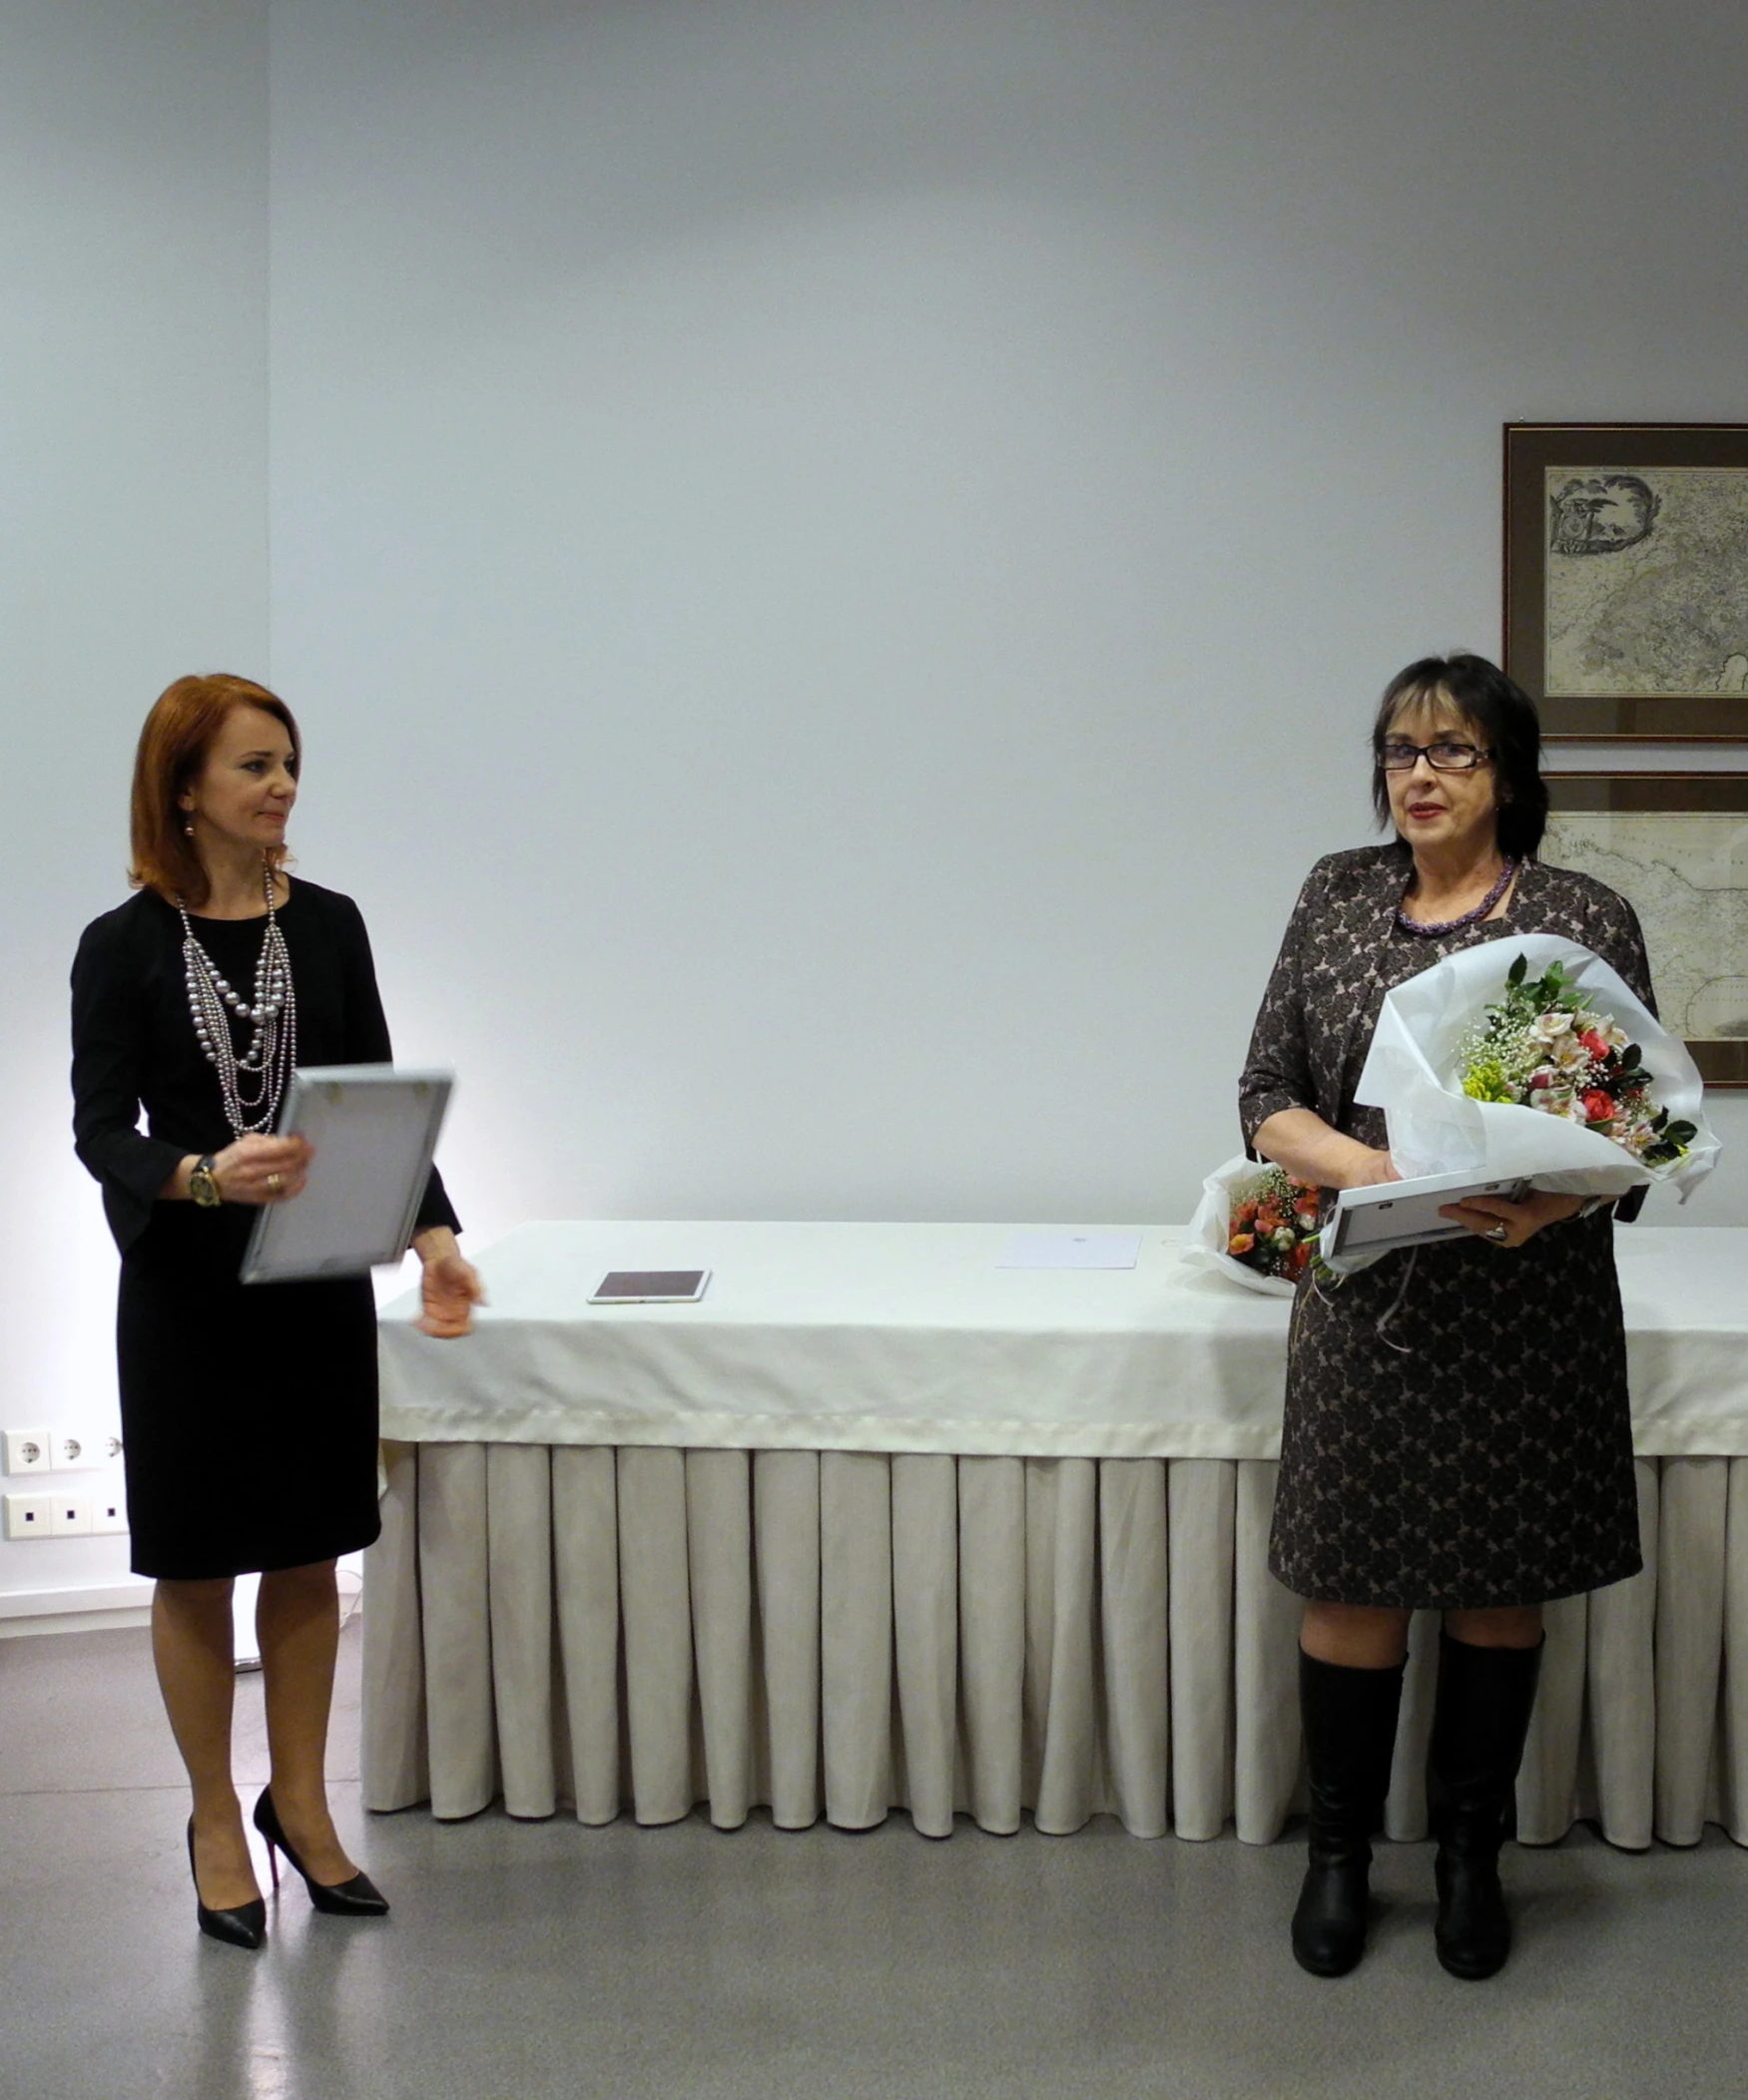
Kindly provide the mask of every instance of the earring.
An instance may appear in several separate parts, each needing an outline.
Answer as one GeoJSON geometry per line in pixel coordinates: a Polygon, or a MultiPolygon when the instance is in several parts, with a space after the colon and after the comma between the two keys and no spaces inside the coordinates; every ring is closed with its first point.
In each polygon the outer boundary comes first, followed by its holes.
{"type": "Polygon", "coordinates": [[[183,827],[186,836],[192,838],[195,834],[195,828],[192,822],[187,822],[183,827]]]}

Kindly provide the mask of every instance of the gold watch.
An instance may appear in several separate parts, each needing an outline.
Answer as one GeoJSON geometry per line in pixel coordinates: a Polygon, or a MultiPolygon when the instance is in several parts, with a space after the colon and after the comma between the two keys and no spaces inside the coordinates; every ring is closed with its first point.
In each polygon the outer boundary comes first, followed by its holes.
{"type": "Polygon", "coordinates": [[[215,1208],[221,1205],[222,1197],[214,1172],[214,1160],[212,1156],[205,1156],[198,1160],[189,1175],[189,1194],[194,1203],[200,1208],[215,1208]]]}

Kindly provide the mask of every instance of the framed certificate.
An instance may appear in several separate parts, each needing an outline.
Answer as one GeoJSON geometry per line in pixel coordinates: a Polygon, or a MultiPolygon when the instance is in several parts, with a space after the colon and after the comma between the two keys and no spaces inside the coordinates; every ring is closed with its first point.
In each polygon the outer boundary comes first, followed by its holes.
{"type": "Polygon", "coordinates": [[[245,1284],[360,1275],[400,1260],[408,1246],[453,1083],[452,1073],[440,1071],[406,1071],[379,1065],[298,1068],[291,1076],[278,1134],[304,1136],[314,1149],[305,1188],[295,1199],[260,1208],[240,1275],[245,1284]]]}
{"type": "Polygon", "coordinates": [[[1442,1207],[1465,1202],[1475,1195],[1488,1195],[1519,1203],[1527,1193],[1527,1184],[1519,1178],[1478,1180],[1470,1173],[1457,1172],[1343,1190],[1339,1193],[1329,1228],[1319,1245],[1325,1260],[1333,1264],[1342,1258],[1425,1245],[1465,1235],[1469,1228],[1439,1215],[1442,1207]]]}

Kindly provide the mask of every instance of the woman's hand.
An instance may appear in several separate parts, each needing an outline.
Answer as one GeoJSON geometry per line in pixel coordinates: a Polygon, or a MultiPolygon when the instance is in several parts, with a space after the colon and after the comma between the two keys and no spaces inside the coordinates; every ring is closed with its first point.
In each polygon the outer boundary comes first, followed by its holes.
{"type": "Polygon", "coordinates": [[[1477,1196],[1464,1203],[1441,1207],[1440,1216],[1460,1224],[1480,1238],[1500,1248],[1515,1249],[1549,1225],[1571,1218],[1583,1207],[1581,1198],[1536,1191],[1519,1204],[1492,1196],[1477,1196]]]}
{"type": "Polygon", "coordinates": [[[422,1332],[441,1338],[458,1338],[473,1328],[473,1308],[486,1302],[483,1284],[475,1268],[461,1255],[453,1232],[445,1227],[433,1227],[415,1235],[413,1244],[422,1264],[420,1285],[423,1312],[417,1324],[422,1332]]]}
{"type": "Polygon", "coordinates": [[[1349,1177],[1336,1186],[1343,1188],[1371,1187],[1402,1180],[1389,1151],[1357,1146],[1355,1154],[1345,1157],[1343,1163],[1349,1177]]]}
{"type": "Polygon", "coordinates": [[[243,1137],[214,1156],[213,1177],[225,1202],[259,1206],[291,1200],[303,1190],[314,1149],[305,1138],[253,1134],[243,1137]]]}
{"type": "Polygon", "coordinates": [[[1279,1111],[1265,1120],[1253,1138],[1258,1151],[1293,1177],[1312,1186],[1339,1190],[1383,1184],[1402,1179],[1387,1150],[1370,1147],[1332,1128],[1312,1111],[1298,1108],[1279,1111]]]}

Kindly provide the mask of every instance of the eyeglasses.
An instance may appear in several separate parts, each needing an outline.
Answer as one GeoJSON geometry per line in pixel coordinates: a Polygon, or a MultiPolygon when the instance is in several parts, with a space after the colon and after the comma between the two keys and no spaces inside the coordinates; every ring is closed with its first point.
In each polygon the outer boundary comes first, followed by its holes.
{"type": "Polygon", "coordinates": [[[1444,741],[1423,747],[1406,740],[1392,738],[1385,741],[1379,748],[1379,763],[1385,772],[1411,771],[1423,755],[1437,771],[1472,771],[1490,757],[1490,751],[1464,742],[1444,741]]]}

